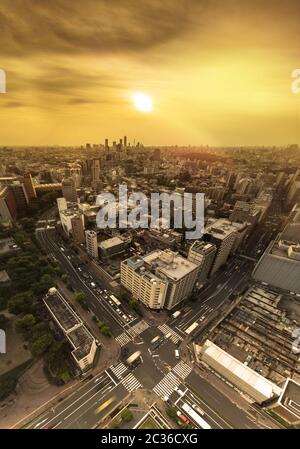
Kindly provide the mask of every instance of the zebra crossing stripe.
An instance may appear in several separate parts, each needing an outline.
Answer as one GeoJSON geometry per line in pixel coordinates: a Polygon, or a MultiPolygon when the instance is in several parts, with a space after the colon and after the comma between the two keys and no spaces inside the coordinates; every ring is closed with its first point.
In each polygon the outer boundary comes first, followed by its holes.
{"type": "Polygon", "coordinates": [[[173,369],[172,371],[178,375],[181,379],[185,379],[191,373],[192,369],[192,367],[191,367],[184,362],[182,361],[180,361],[173,369]]]}
{"type": "Polygon", "coordinates": [[[113,373],[119,378],[127,369],[125,365],[123,363],[119,363],[119,364],[115,366],[111,366],[110,368],[113,373]]]}
{"type": "Polygon", "coordinates": [[[171,335],[170,339],[176,344],[181,340],[183,339],[174,331],[167,325],[165,324],[162,325],[161,325],[157,328],[165,335],[166,335],[170,333],[171,335]]]}
{"type": "Polygon", "coordinates": [[[132,340],[131,339],[124,331],[122,334],[120,334],[117,338],[116,336],[116,340],[120,345],[121,347],[125,345],[132,340]]]}
{"type": "Polygon", "coordinates": [[[153,390],[156,394],[162,398],[166,396],[170,396],[176,387],[181,383],[175,375],[171,372],[169,372],[154,388],[153,390]]]}
{"type": "Polygon", "coordinates": [[[129,373],[121,382],[126,389],[130,392],[131,392],[137,389],[142,388],[142,386],[141,384],[132,373],[129,373]]]}

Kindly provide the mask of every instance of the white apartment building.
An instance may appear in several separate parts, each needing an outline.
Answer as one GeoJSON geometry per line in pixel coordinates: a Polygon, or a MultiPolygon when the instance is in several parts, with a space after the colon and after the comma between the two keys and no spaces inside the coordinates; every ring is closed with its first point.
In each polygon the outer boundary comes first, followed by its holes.
{"type": "Polygon", "coordinates": [[[191,293],[197,278],[199,267],[176,253],[169,250],[163,251],[154,251],[150,253],[142,258],[133,257],[122,262],[121,265],[121,284],[132,293],[134,298],[143,302],[147,307],[152,308],[159,309],[164,307],[170,310],[188,297],[191,293]]]}

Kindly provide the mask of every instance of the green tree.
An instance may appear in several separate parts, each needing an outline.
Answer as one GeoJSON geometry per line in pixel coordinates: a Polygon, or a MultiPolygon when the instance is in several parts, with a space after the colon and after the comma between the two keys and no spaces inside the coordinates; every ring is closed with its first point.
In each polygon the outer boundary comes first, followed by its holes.
{"type": "Polygon", "coordinates": [[[121,417],[123,421],[127,423],[131,421],[133,418],[133,413],[127,408],[125,409],[121,412],[121,417]]]}
{"type": "Polygon", "coordinates": [[[16,332],[26,335],[27,335],[27,333],[31,331],[32,328],[35,323],[35,317],[31,314],[27,314],[22,317],[15,320],[14,325],[16,332]]]}
{"type": "Polygon", "coordinates": [[[31,308],[35,300],[35,297],[32,291],[25,291],[25,292],[14,295],[8,302],[8,309],[10,313],[13,313],[17,315],[21,313],[25,313],[30,312],[31,308]]]}
{"type": "Polygon", "coordinates": [[[36,340],[31,344],[31,351],[33,356],[36,357],[40,357],[50,346],[53,341],[53,337],[51,333],[48,333],[43,335],[36,340]]]}

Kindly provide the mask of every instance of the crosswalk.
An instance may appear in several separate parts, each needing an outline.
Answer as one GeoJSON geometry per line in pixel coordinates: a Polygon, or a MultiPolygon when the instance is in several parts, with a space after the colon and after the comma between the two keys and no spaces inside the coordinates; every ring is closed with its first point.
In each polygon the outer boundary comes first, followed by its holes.
{"type": "Polygon", "coordinates": [[[116,365],[111,366],[110,369],[117,378],[120,379],[125,371],[127,371],[127,367],[121,362],[116,365]]]}
{"type": "Polygon", "coordinates": [[[157,395],[163,399],[167,396],[168,397],[173,393],[176,387],[178,387],[181,382],[180,381],[172,372],[169,372],[153,389],[153,390],[157,395]]]}
{"type": "Polygon", "coordinates": [[[171,370],[182,379],[185,379],[191,373],[192,369],[192,368],[183,361],[181,361],[171,370]]]}
{"type": "Polygon", "coordinates": [[[121,382],[126,389],[130,392],[144,387],[142,385],[135,376],[131,373],[130,373],[125,377],[123,378],[121,382]]]}
{"type": "Polygon", "coordinates": [[[171,334],[170,339],[171,339],[173,343],[177,344],[178,342],[182,340],[182,338],[173,330],[167,325],[165,324],[161,325],[158,328],[164,335],[171,334]]]}
{"type": "Polygon", "coordinates": [[[150,326],[143,320],[141,320],[141,321],[134,325],[134,326],[127,329],[126,332],[133,337],[135,337],[137,336],[146,330],[150,326]]]}
{"type": "Polygon", "coordinates": [[[131,327],[129,327],[123,333],[116,337],[116,341],[120,344],[121,347],[124,346],[131,341],[132,341],[132,339],[136,337],[147,329],[150,326],[143,320],[131,327]]]}
{"type": "Polygon", "coordinates": [[[126,332],[123,332],[123,333],[116,337],[115,339],[119,344],[121,347],[124,346],[131,341],[132,341],[132,338],[128,336],[126,332]]]}

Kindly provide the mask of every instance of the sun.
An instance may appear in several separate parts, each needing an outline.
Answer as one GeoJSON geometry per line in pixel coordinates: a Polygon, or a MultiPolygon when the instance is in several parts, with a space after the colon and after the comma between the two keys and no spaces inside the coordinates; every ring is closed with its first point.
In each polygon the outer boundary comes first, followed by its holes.
{"type": "Polygon", "coordinates": [[[153,109],[152,100],[150,96],[145,94],[141,92],[138,92],[133,95],[133,102],[135,106],[139,111],[144,112],[151,112],[153,109]]]}

